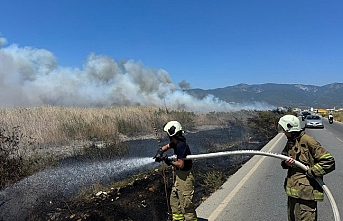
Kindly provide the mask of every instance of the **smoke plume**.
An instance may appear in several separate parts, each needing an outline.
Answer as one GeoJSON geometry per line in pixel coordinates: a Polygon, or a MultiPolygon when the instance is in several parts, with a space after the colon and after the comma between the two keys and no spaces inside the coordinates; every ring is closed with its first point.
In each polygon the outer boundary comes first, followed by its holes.
{"type": "Polygon", "coordinates": [[[8,46],[6,38],[0,37],[0,107],[34,106],[47,105],[72,106],[112,106],[116,105],[135,106],[147,106],[166,107],[170,109],[179,109],[204,112],[215,111],[229,111],[243,109],[272,109],[272,106],[259,103],[252,105],[229,104],[212,96],[208,96],[201,100],[183,92],[182,89],[190,89],[190,84],[184,81],[179,83],[179,87],[174,84],[167,71],[160,69],[146,68],[143,63],[131,60],[124,62],[117,62],[105,55],[89,54],[81,69],[59,66],[53,53],[47,50],[30,47],[20,47],[14,43],[8,46]]]}

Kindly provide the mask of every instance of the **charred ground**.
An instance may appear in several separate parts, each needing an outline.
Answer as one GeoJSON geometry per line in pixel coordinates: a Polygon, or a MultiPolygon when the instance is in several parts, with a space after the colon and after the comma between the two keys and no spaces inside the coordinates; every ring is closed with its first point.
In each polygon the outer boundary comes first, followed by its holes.
{"type": "MultiPolygon", "coordinates": [[[[133,181],[124,187],[111,189],[110,191],[100,191],[96,194],[92,194],[81,200],[58,201],[54,203],[47,202],[42,204],[33,211],[29,220],[54,220],[77,221],[84,220],[111,221],[116,220],[120,221],[153,220],[170,220],[170,209],[168,204],[169,196],[173,181],[173,171],[171,167],[162,167],[133,181]]],[[[204,200],[214,192],[218,185],[222,184],[231,175],[238,170],[241,166],[248,158],[245,158],[242,162],[234,164],[226,159],[221,159],[219,164],[218,159],[214,160],[201,160],[194,162],[194,170],[196,182],[195,187],[194,203],[197,207],[204,200]],[[217,177],[211,181],[219,183],[208,183],[210,178],[205,175],[210,174],[217,177]],[[230,166],[222,166],[226,164],[230,166]]]]}

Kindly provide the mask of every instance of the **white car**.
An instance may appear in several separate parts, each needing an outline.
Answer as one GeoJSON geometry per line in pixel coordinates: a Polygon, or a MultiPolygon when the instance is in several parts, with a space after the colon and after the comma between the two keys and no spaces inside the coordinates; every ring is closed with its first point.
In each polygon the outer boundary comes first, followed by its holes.
{"type": "Polygon", "coordinates": [[[324,128],[323,121],[322,123],[322,118],[320,116],[314,115],[309,115],[306,117],[305,124],[305,128],[324,128]]]}

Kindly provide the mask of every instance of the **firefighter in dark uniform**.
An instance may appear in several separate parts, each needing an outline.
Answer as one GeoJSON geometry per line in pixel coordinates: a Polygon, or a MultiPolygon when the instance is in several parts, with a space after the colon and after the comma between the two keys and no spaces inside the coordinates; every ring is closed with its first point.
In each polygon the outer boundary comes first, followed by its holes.
{"type": "Polygon", "coordinates": [[[283,155],[289,156],[289,158],[281,163],[282,167],[288,170],[284,185],[285,190],[288,197],[287,208],[289,221],[317,221],[317,201],[322,201],[324,198],[323,190],[314,178],[321,177],[335,169],[335,161],[331,154],[317,141],[312,137],[306,134],[304,130],[301,128],[300,121],[295,115],[286,115],[281,117],[278,123],[279,131],[283,131],[287,138],[287,143],[282,152],[283,155]],[[295,159],[308,167],[307,172],[294,165],[295,159]]]}
{"type": "MultiPolygon", "coordinates": [[[[191,154],[190,149],[183,134],[184,132],[180,123],[176,121],[170,121],[164,125],[163,129],[168,135],[170,139],[170,143],[167,144],[158,150],[156,156],[162,156],[163,153],[172,147],[177,158],[175,161],[165,157],[164,161],[168,166],[172,165],[175,169],[176,178],[171,191],[170,200],[170,204],[172,212],[172,216],[173,220],[188,220],[197,221],[197,215],[195,210],[195,206],[193,202],[194,188],[194,181],[195,183],[192,167],[192,160],[183,160],[186,156],[191,154]]],[[[159,157],[155,157],[155,161],[159,162],[159,157]]]]}

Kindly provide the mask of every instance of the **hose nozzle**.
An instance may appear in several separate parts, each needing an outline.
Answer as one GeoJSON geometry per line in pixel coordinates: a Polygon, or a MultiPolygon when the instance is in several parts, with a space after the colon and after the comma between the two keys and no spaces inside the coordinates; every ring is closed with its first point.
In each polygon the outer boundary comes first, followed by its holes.
{"type": "Polygon", "coordinates": [[[177,155],[173,155],[168,157],[166,154],[166,157],[172,161],[175,161],[173,162],[177,161],[177,155]]]}
{"type": "Polygon", "coordinates": [[[171,161],[175,161],[177,160],[177,156],[176,155],[172,155],[168,157],[168,155],[167,154],[163,156],[163,153],[161,153],[157,152],[157,154],[152,158],[155,159],[155,162],[161,162],[165,160],[165,159],[169,159],[171,161]]]}

